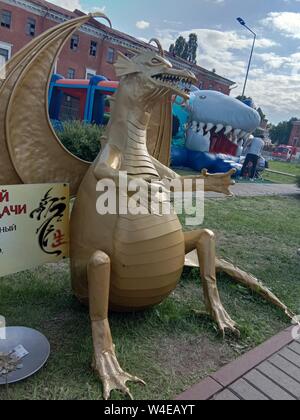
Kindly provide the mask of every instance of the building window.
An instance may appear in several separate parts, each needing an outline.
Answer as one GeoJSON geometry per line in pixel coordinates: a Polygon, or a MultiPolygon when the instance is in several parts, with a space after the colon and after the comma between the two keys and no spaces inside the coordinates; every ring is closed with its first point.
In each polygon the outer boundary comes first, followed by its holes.
{"type": "Polygon", "coordinates": [[[12,47],[11,44],[7,44],[7,43],[0,42],[0,68],[3,61],[8,61],[11,57],[11,51],[12,47]]]}
{"type": "Polygon", "coordinates": [[[8,61],[9,57],[9,51],[6,49],[0,47],[0,66],[1,68],[1,63],[3,60],[3,58],[5,62],[8,61]]]}
{"type": "Polygon", "coordinates": [[[36,32],[36,20],[32,18],[28,18],[27,21],[26,30],[26,34],[30,36],[34,37],[36,32]]]}
{"type": "Polygon", "coordinates": [[[11,28],[12,16],[11,12],[7,11],[1,11],[1,18],[0,22],[1,26],[2,27],[10,29],[11,28]]]}
{"type": "Polygon", "coordinates": [[[113,64],[115,60],[115,50],[112,48],[108,48],[107,55],[107,62],[111,64],[113,64]]]}
{"type": "Polygon", "coordinates": [[[67,74],[67,78],[70,79],[75,79],[75,69],[71,68],[69,68],[67,74]]]}
{"type": "Polygon", "coordinates": [[[73,35],[70,42],[70,49],[74,51],[76,51],[78,49],[79,43],[79,36],[77,35],[73,35]]]}
{"type": "Polygon", "coordinates": [[[89,80],[96,75],[96,71],[91,69],[86,69],[86,79],[89,80]]]}
{"type": "Polygon", "coordinates": [[[94,57],[96,57],[97,51],[97,42],[93,41],[91,41],[90,46],[90,55],[94,57]]]}

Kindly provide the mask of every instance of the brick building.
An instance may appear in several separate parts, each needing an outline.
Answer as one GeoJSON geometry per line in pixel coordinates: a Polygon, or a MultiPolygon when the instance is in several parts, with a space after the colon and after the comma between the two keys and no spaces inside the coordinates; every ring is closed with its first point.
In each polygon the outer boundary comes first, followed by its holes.
{"type": "MultiPolygon", "coordinates": [[[[67,78],[74,79],[88,78],[96,74],[103,75],[111,80],[116,80],[113,64],[115,60],[117,51],[125,53],[130,49],[137,50],[143,48],[149,48],[149,45],[133,37],[108,27],[92,18],[88,24],[84,25],[65,46],[57,62],[54,71],[67,78]]],[[[46,30],[69,19],[84,15],[79,9],[72,12],[42,0],[0,0],[0,58],[7,60],[33,38],[46,30]]],[[[196,74],[199,88],[216,90],[229,95],[234,82],[220,76],[215,73],[176,57],[171,56],[168,52],[168,57],[175,68],[192,70],[196,74]]]]}
{"type": "Polygon", "coordinates": [[[293,126],[289,141],[289,145],[299,148],[300,148],[300,121],[294,121],[293,124],[293,126]]]}

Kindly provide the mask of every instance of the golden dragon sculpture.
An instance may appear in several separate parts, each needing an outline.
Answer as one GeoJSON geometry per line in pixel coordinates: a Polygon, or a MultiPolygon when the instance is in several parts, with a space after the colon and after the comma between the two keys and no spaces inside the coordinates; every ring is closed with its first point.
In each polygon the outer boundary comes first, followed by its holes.
{"type": "MultiPolygon", "coordinates": [[[[158,42],[159,52],[150,47],[129,58],[119,52],[115,67],[121,83],[113,102],[112,116],[108,126],[102,151],[92,165],[73,156],[62,146],[52,128],[48,115],[48,89],[53,65],[64,44],[70,35],[93,16],[109,19],[100,13],[68,21],[49,30],[35,39],[7,63],[5,80],[0,84],[0,168],[0,185],[8,185],[23,183],[70,182],[72,194],[77,196],[71,217],[71,266],[73,291],[80,300],[89,304],[94,352],[92,366],[102,381],[104,398],[108,399],[112,390],[117,389],[131,396],[126,383],[130,381],[144,383],[140,379],[123,371],[118,363],[108,321],[108,309],[120,311],[141,310],[160,303],[175,289],[181,277],[186,255],[193,251],[197,253],[207,311],[216,322],[223,333],[227,330],[237,332],[236,325],[223,307],[217,287],[216,272],[223,271],[240,283],[255,291],[292,316],[287,307],[255,278],[227,262],[216,258],[214,233],[208,230],[184,231],[174,211],[167,215],[126,215],[120,214],[100,216],[96,211],[97,183],[103,179],[110,179],[118,182],[120,171],[126,171],[131,179],[141,179],[163,185],[163,179],[184,179],[168,168],[172,128],[171,111],[171,100],[174,93],[188,99],[188,90],[184,88],[195,80],[193,73],[173,69],[158,42]]],[[[229,193],[232,173],[217,175],[204,173],[197,178],[204,180],[205,190],[229,193]]]]}

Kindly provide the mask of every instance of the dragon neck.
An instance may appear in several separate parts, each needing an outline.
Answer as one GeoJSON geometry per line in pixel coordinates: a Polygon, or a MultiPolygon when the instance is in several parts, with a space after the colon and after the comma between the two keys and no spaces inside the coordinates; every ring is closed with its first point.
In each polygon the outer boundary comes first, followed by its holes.
{"type": "Polygon", "coordinates": [[[121,152],[123,157],[121,170],[127,171],[129,175],[146,178],[159,176],[155,168],[147,148],[147,130],[149,125],[152,109],[147,101],[139,100],[131,100],[121,86],[118,91],[113,110],[108,132],[108,143],[117,147],[121,152]]]}

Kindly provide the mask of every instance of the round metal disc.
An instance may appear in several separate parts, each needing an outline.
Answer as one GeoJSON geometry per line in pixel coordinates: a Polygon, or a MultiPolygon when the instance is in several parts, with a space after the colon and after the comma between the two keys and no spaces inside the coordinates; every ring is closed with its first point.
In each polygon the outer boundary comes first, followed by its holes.
{"type": "Polygon", "coordinates": [[[48,359],[50,354],[50,345],[45,336],[38,332],[38,331],[23,327],[6,327],[6,340],[0,340],[0,353],[9,353],[18,346],[21,345],[30,353],[19,362],[23,367],[11,373],[7,376],[0,376],[0,385],[15,383],[28,378],[40,370],[44,366],[48,359]]]}

